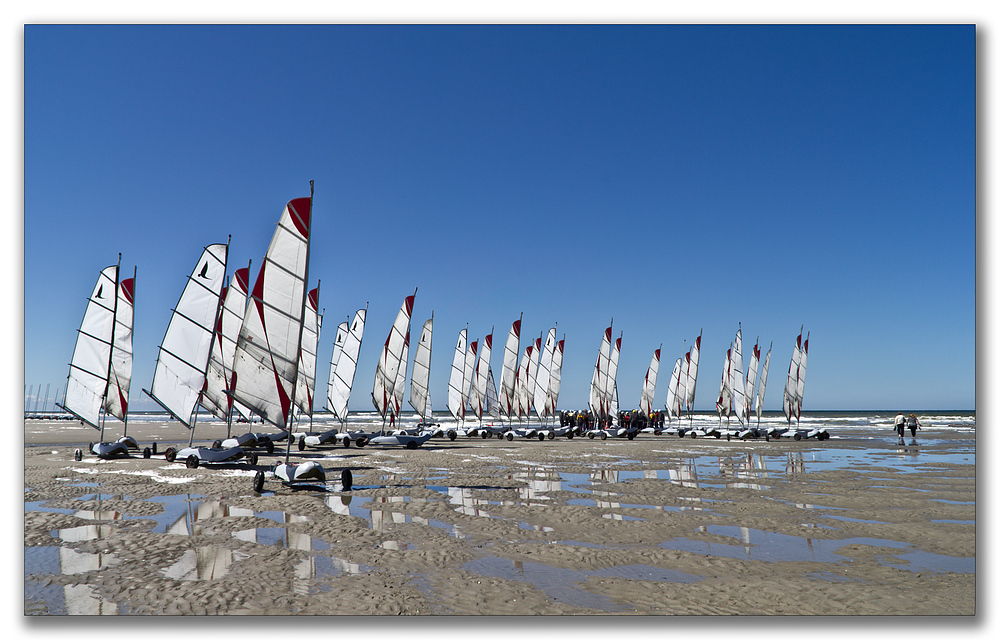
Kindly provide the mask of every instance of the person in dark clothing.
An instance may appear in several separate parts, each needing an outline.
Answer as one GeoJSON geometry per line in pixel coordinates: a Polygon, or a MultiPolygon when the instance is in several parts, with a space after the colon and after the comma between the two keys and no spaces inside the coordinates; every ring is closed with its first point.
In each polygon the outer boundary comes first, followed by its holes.
{"type": "MultiPolygon", "coordinates": [[[[920,423],[914,413],[910,413],[907,419],[906,424],[909,429],[911,433],[911,437],[915,438],[916,432],[920,427],[920,423]]],[[[902,431],[899,436],[902,437],[902,431]]]]}

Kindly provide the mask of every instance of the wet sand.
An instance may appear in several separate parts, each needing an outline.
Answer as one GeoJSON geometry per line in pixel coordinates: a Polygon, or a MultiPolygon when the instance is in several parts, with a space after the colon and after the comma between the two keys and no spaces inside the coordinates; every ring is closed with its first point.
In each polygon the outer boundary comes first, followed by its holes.
{"type": "MultiPolygon", "coordinates": [[[[271,482],[259,496],[252,491],[253,470],[241,463],[193,469],[163,460],[166,443],[187,445],[187,431],[177,423],[130,425],[129,433],[144,446],[155,438],[160,453],[149,459],[74,461],[73,452],[97,432],[68,423],[26,422],[24,502],[25,614],[153,614],[562,615],[573,614],[792,615],[971,615],[976,613],[975,434],[928,429],[899,447],[892,432],[853,429],[828,440],[733,441],[641,435],[634,440],[556,440],[434,439],[419,449],[339,447],[291,453],[293,461],[316,459],[328,470],[328,492],[296,491],[271,482]],[[338,477],[342,468],[352,469],[355,489],[342,492],[338,477]]],[[[226,432],[211,426],[199,429],[197,441],[205,445],[226,432]]],[[[259,470],[284,456],[261,454],[259,470]]]]}

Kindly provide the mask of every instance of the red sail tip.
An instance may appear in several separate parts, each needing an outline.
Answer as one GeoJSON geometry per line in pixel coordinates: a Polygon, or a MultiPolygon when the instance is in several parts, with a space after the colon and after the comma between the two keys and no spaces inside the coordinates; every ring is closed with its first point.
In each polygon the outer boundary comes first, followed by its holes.
{"type": "Polygon", "coordinates": [[[478,341],[475,341],[470,344],[469,348],[471,349],[473,355],[477,354],[478,341]]]}
{"type": "Polygon", "coordinates": [[[317,287],[309,292],[308,297],[309,303],[313,310],[318,310],[318,298],[319,292],[317,287]]]}
{"type": "Polygon", "coordinates": [[[512,328],[514,332],[515,336],[519,338],[520,328],[521,324],[521,320],[519,319],[512,324],[512,328]]]}
{"type": "Polygon", "coordinates": [[[485,337],[484,342],[486,347],[492,349],[492,334],[490,334],[485,337]]]}
{"type": "Polygon", "coordinates": [[[130,278],[122,281],[121,282],[122,291],[124,295],[126,300],[129,304],[133,304],[134,292],[134,278],[130,278]]]}
{"type": "Polygon", "coordinates": [[[310,238],[311,206],[311,199],[307,197],[293,199],[287,203],[287,208],[294,225],[299,232],[306,238],[310,238]]]}
{"type": "Polygon", "coordinates": [[[605,331],[605,338],[610,344],[611,338],[612,327],[609,326],[605,331]]]}
{"type": "Polygon", "coordinates": [[[619,337],[616,341],[615,345],[618,350],[620,351],[621,343],[621,337],[619,337]]]}
{"type": "Polygon", "coordinates": [[[661,360],[660,359],[660,353],[661,353],[660,349],[658,349],[654,351],[655,359],[657,361],[661,360]]]}
{"type": "Polygon", "coordinates": [[[406,311],[407,316],[411,316],[414,302],[414,296],[412,295],[405,298],[404,304],[406,311]]]}
{"type": "Polygon", "coordinates": [[[249,268],[242,268],[235,271],[234,275],[237,283],[240,288],[245,294],[249,289],[249,268]]]}

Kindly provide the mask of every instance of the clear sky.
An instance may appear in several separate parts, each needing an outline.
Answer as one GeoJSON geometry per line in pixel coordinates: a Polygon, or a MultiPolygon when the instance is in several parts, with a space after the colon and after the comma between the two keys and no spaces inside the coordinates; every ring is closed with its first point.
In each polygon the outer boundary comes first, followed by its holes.
{"type": "Polygon", "coordinates": [[[614,335],[623,334],[618,384],[622,407],[636,407],[650,355],[662,344],[660,407],[672,362],[703,331],[696,409],[713,409],[726,350],[742,322],[745,361],[755,340],[773,348],[765,408],[778,410],[792,346],[802,324],[811,334],[804,409],[973,409],[976,401],[976,32],[973,24],[889,26],[602,26],[68,26],[29,24],[23,30],[24,385],[64,385],[80,321],[99,271],[122,255],[123,274],[137,270],[132,409],[157,408],[145,395],[172,308],[203,247],[231,237],[230,272],[252,260],[255,277],[284,203],[315,186],[311,281],[321,280],[320,306],[325,312],[319,355],[316,408],[323,408],[335,326],[367,302],[370,311],[350,408],[368,411],[376,359],[403,298],[417,289],[412,331],[434,312],[431,393],[435,409],[445,409],[448,375],[457,334],[468,324],[471,342],[494,328],[493,370],[498,380],[506,332],[523,311],[522,346],[555,324],[566,340],[560,408],[584,408],[603,330],[614,318],[614,335]]]}

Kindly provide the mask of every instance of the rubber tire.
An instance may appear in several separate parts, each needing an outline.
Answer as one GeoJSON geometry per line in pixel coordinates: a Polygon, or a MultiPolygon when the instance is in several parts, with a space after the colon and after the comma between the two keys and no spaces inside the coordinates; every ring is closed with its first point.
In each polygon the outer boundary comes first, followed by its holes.
{"type": "Polygon", "coordinates": [[[691,433],[691,437],[692,439],[696,439],[697,438],[697,434],[693,431],[691,433]]]}
{"type": "Polygon", "coordinates": [[[508,432],[506,435],[506,439],[509,441],[513,441],[514,437],[512,433],[508,432]]]}
{"type": "Polygon", "coordinates": [[[272,442],[269,438],[266,442],[265,447],[266,450],[269,455],[274,453],[274,449],[275,449],[273,441],[272,442]]]}
{"type": "Polygon", "coordinates": [[[592,440],[593,440],[595,436],[594,435],[592,432],[588,432],[590,433],[587,433],[587,437],[592,440]]]}
{"type": "Polygon", "coordinates": [[[367,445],[369,441],[369,439],[365,436],[361,436],[357,441],[357,446],[359,447],[363,447],[367,445]]]}
{"type": "Polygon", "coordinates": [[[169,462],[174,462],[176,458],[176,450],[169,446],[165,452],[165,459],[169,462]]]}
{"type": "Polygon", "coordinates": [[[731,434],[727,433],[726,436],[727,441],[731,441],[731,434]]]}
{"type": "Polygon", "coordinates": [[[765,434],[765,438],[768,443],[770,440],[770,434],[765,434]]]}
{"type": "Polygon", "coordinates": [[[543,433],[539,433],[538,436],[538,440],[540,441],[544,441],[545,439],[545,434],[543,433]]]}
{"type": "Polygon", "coordinates": [[[550,431],[547,436],[548,439],[551,440],[555,438],[555,436],[554,432],[550,431]]]}
{"type": "Polygon", "coordinates": [[[248,459],[250,466],[256,466],[258,462],[258,456],[256,452],[251,451],[248,455],[248,459]]]}
{"type": "Polygon", "coordinates": [[[77,461],[81,461],[83,456],[83,453],[81,449],[76,449],[74,455],[74,460],[77,461]]]}
{"type": "Polygon", "coordinates": [[[721,439],[721,433],[717,432],[713,435],[718,439],[721,439]]]}
{"type": "Polygon", "coordinates": [[[653,434],[655,435],[653,436],[659,436],[663,433],[662,432],[661,430],[654,430],[653,434]]]}
{"type": "Polygon", "coordinates": [[[351,444],[351,442],[350,438],[345,437],[343,440],[343,445],[345,448],[349,448],[351,444]]]}
{"type": "Polygon", "coordinates": [[[602,440],[606,440],[607,438],[607,433],[602,431],[601,436],[600,436],[602,440]]]}
{"type": "Polygon", "coordinates": [[[298,450],[301,452],[305,450],[305,447],[304,436],[298,440],[298,450]]]}
{"type": "Polygon", "coordinates": [[[574,438],[574,434],[572,430],[568,432],[567,431],[566,438],[568,439],[572,439],[574,438]]]}
{"type": "Polygon", "coordinates": [[[146,447],[143,451],[143,457],[144,459],[148,459],[151,457],[152,453],[149,447],[146,447]]]}
{"type": "Polygon", "coordinates": [[[194,469],[198,468],[199,464],[199,458],[193,454],[186,457],[185,464],[187,468],[194,469]]]}
{"type": "Polygon", "coordinates": [[[344,469],[341,474],[341,480],[343,487],[343,491],[351,491],[353,486],[353,477],[351,471],[348,469],[344,469]]]}
{"type": "Polygon", "coordinates": [[[222,441],[218,439],[213,442],[213,443],[211,448],[215,449],[219,449],[222,448],[222,441]]]}
{"type": "Polygon", "coordinates": [[[627,435],[627,439],[630,440],[634,440],[635,436],[635,434],[633,433],[628,433],[627,435]]]}
{"type": "Polygon", "coordinates": [[[151,446],[151,451],[152,455],[156,455],[157,453],[157,443],[154,441],[151,446]]]}
{"type": "Polygon", "coordinates": [[[457,438],[457,434],[458,433],[453,430],[449,430],[447,433],[449,440],[453,441],[457,438]]]}
{"type": "Polygon", "coordinates": [[[412,450],[416,449],[419,445],[414,441],[411,441],[407,442],[406,447],[407,449],[412,450]]]}
{"type": "Polygon", "coordinates": [[[797,432],[793,435],[793,439],[796,441],[800,441],[802,438],[801,434],[797,432]]]}
{"type": "Polygon", "coordinates": [[[254,477],[253,484],[253,488],[256,493],[261,493],[265,480],[265,476],[263,471],[257,471],[254,477]]]}
{"type": "Polygon", "coordinates": [[[486,440],[489,436],[489,432],[485,431],[484,430],[481,434],[482,439],[486,440]]]}

